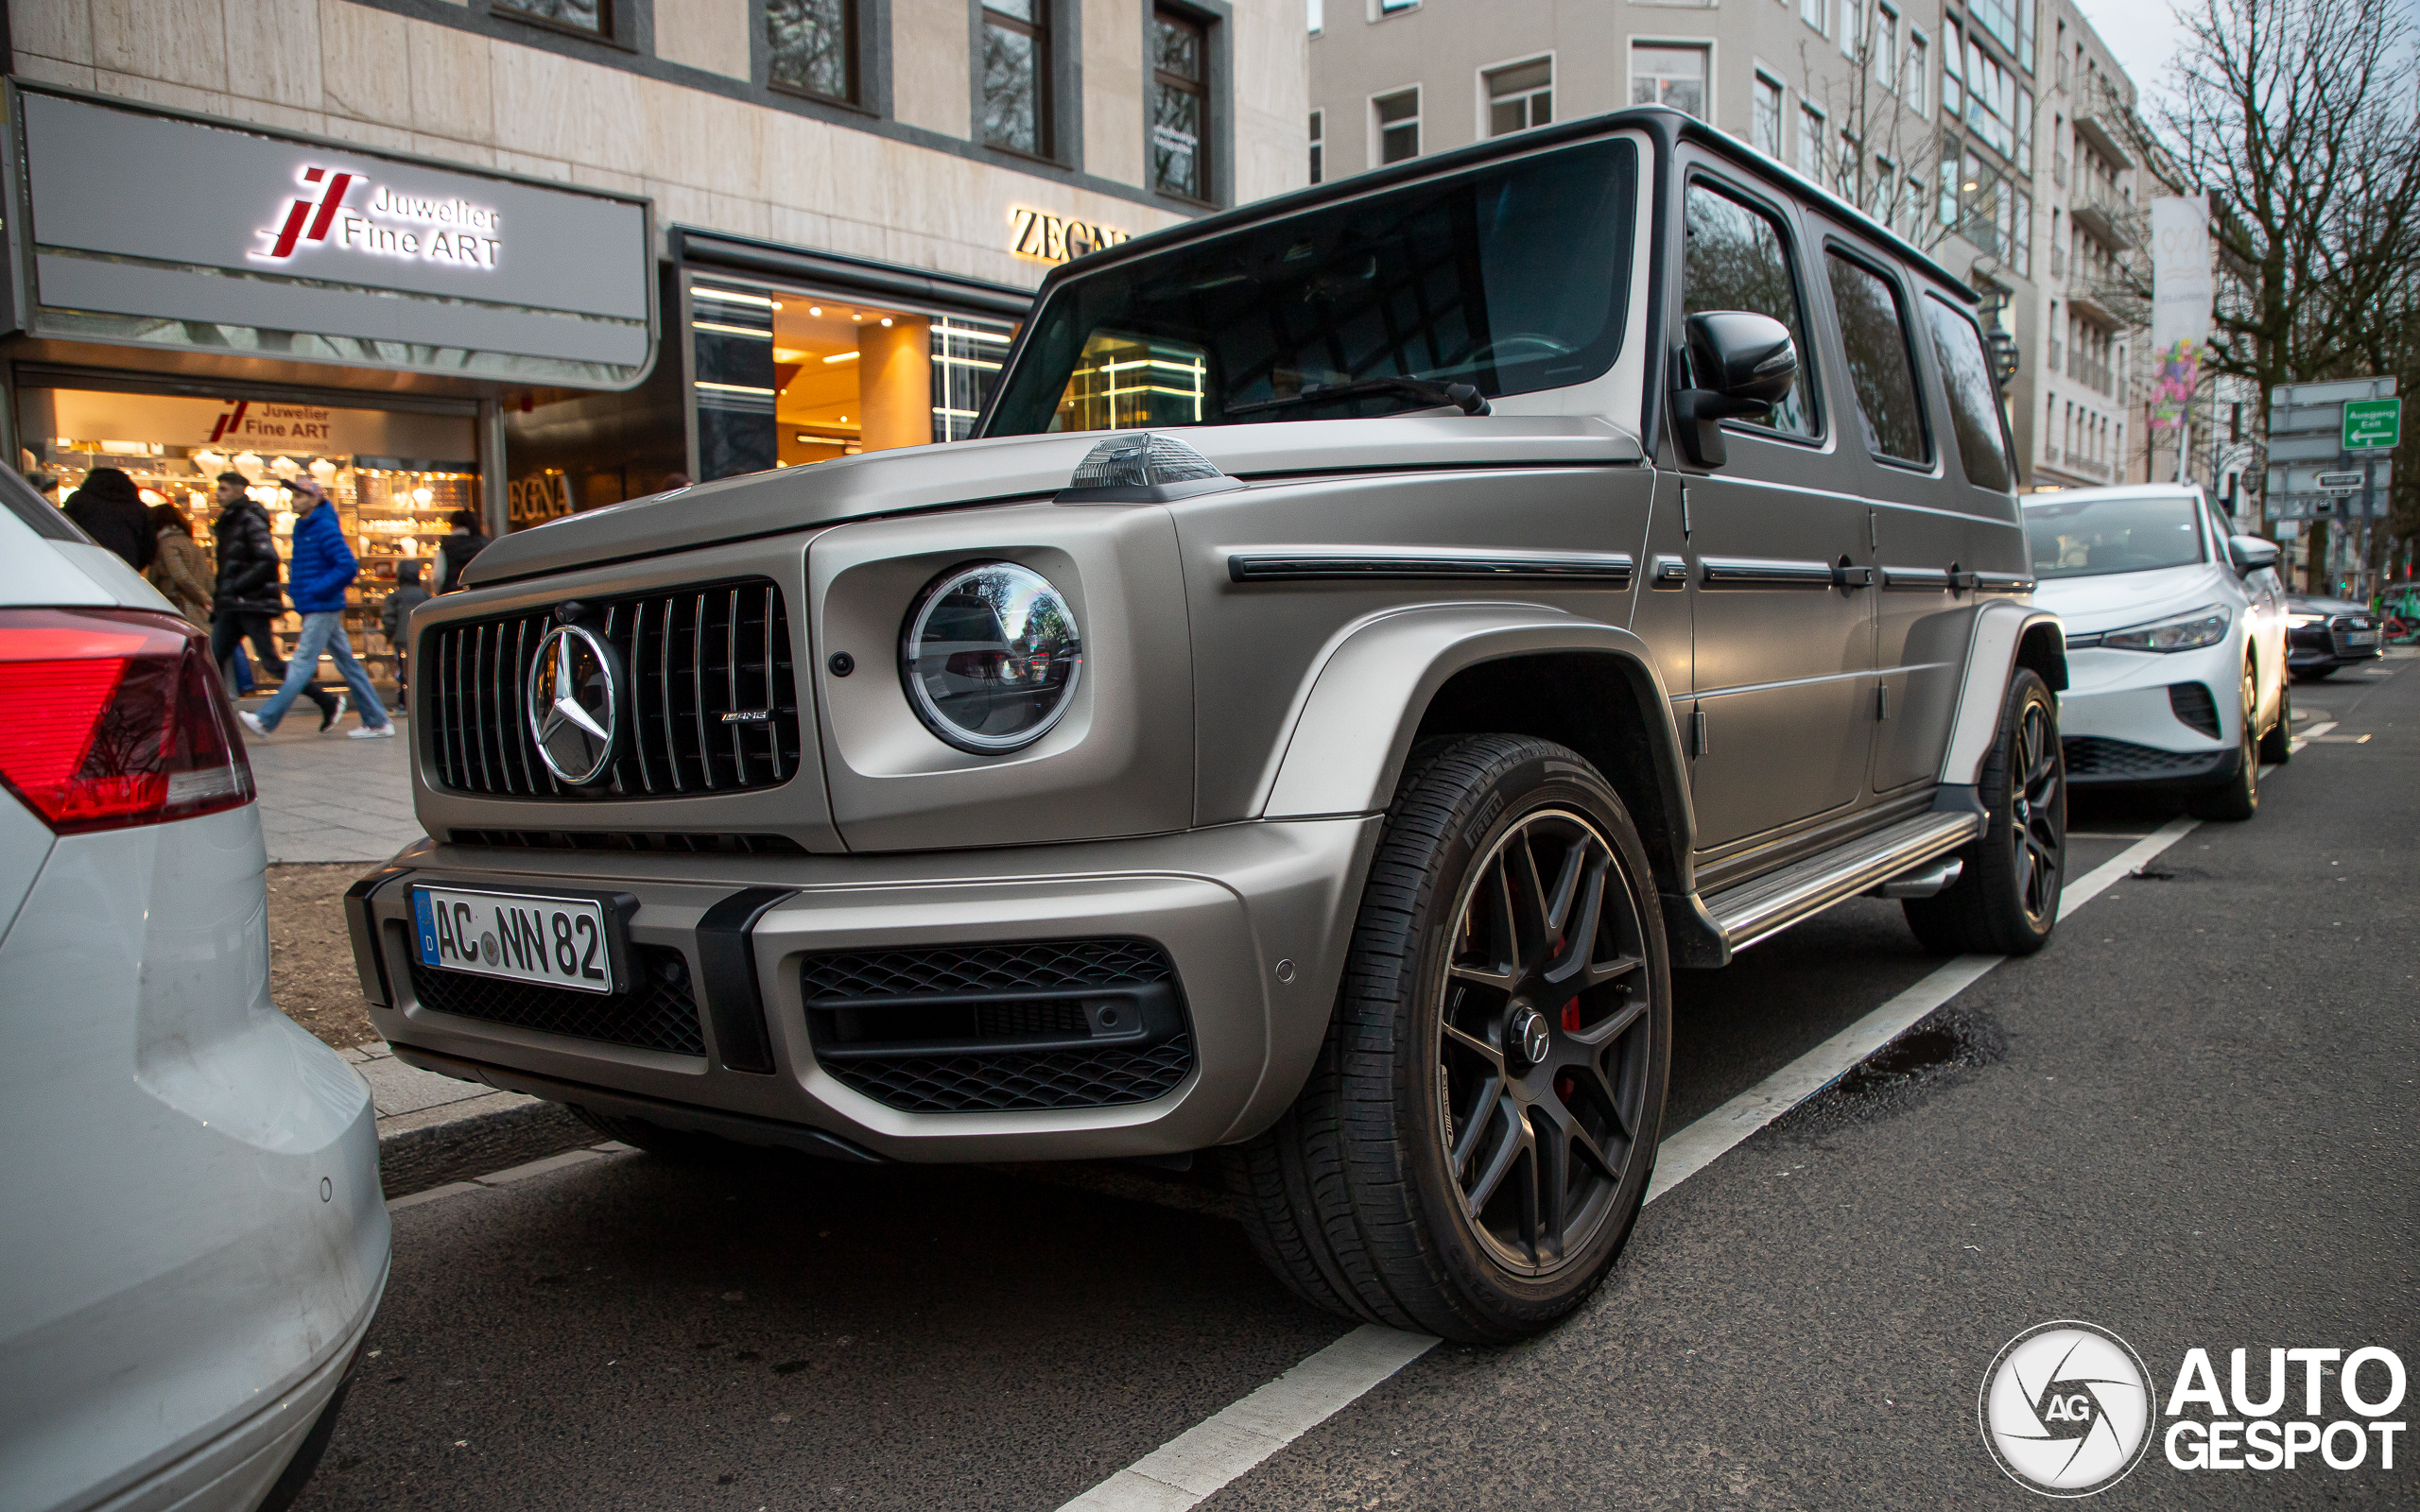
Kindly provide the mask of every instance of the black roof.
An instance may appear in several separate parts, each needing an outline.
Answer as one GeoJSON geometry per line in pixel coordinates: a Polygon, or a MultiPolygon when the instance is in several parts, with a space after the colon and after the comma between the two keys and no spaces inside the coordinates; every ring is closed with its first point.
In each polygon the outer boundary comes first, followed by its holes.
{"type": "Polygon", "coordinates": [[[1547,126],[1320,184],[1151,232],[1074,260],[1051,271],[1035,296],[1037,301],[1064,281],[1135,256],[1411,181],[1459,171],[1480,163],[1533,152],[1545,146],[1596,137],[1623,127],[1643,127],[1668,144],[1685,141],[1706,147],[1746,168],[1777,180],[1932,277],[1970,303],[1980,302],[1975,290],[1927,253],[1864,211],[1775,160],[1695,118],[1667,106],[1642,106],[1547,126]]]}

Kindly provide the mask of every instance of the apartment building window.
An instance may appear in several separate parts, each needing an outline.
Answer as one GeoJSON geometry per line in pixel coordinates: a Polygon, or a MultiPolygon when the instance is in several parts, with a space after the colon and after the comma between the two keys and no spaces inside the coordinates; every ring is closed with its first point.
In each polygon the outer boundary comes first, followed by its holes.
{"type": "Polygon", "coordinates": [[[1824,145],[1825,134],[1825,118],[1822,112],[1811,106],[1802,104],[1798,121],[1796,151],[1798,170],[1806,178],[1820,185],[1824,180],[1824,145]]]}
{"type": "Polygon", "coordinates": [[[1050,129],[1048,10],[1053,0],[984,0],[981,12],[983,38],[982,70],[983,130],[987,144],[1037,157],[1050,157],[1053,146],[1050,129]]]}
{"type": "Polygon", "coordinates": [[[1422,0],[1377,0],[1376,10],[1380,19],[1417,9],[1422,0]]]}
{"type": "Polygon", "coordinates": [[[1633,45],[1632,55],[1633,105],[1663,104],[1702,119],[1707,119],[1706,100],[1708,74],[1706,47],[1697,45],[1633,45]]]}
{"type": "Polygon", "coordinates": [[[2033,172],[2033,118],[2036,107],[2033,93],[2029,89],[2019,89],[2016,111],[2014,160],[2021,173],[2030,179],[2033,172]]]}
{"type": "Polygon", "coordinates": [[[857,97],[854,40],[854,0],[765,0],[769,65],[769,80],[776,89],[853,103],[857,97]]]}
{"type": "Polygon", "coordinates": [[[1159,192],[1206,202],[1212,194],[1209,156],[1211,112],[1208,85],[1209,41],[1207,28],[1197,20],[1163,9],[1154,16],[1154,61],[1151,147],[1153,187],[1159,192]]]}
{"type": "Polygon", "coordinates": [[[1800,0],[1800,10],[1803,22],[1820,33],[1827,32],[1827,13],[1828,0],[1800,0]]]}
{"type": "Polygon", "coordinates": [[[493,9],[518,19],[531,20],[568,30],[602,37],[612,36],[610,0],[493,0],[493,9]]]}
{"type": "Polygon", "coordinates": [[[1900,19],[1896,11],[1888,4],[1877,4],[1874,15],[1872,62],[1876,80],[1895,94],[1901,86],[1896,75],[1902,66],[1899,50],[1900,19]]]}
{"type": "Polygon", "coordinates": [[[1323,32],[1324,0],[1306,0],[1308,32],[1315,37],[1323,32]]]}
{"type": "Polygon", "coordinates": [[[1905,180],[1902,209],[1903,234],[1910,241],[1918,241],[1921,237],[1926,206],[1925,183],[1921,178],[1910,174],[1905,180]]]}
{"type": "Polygon", "coordinates": [[[1923,32],[1910,28],[1907,60],[1907,73],[1904,84],[1904,98],[1911,111],[1921,117],[1927,108],[1929,58],[1928,40],[1923,32]]]}
{"type": "Polygon", "coordinates": [[[1759,71],[1754,78],[1751,140],[1753,146],[1778,162],[1782,156],[1784,88],[1781,82],[1759,71]]]}
{"type": "Polygon", "coordinates": [[[1488,98],[1488,135],[1499,137],[1552,122],[1552,63],[1550,59],[1540,59],[1486,71],[1482,76],[1488,98]]]}
{"type": "Polygon", "coordinates": [[[1945,36],[1943,52],[1941,97],[1945,117],[1953,121],[1962,113],[1963,104],[1961,72],[1963,67],[1962,31],[1956,20],[1945,20],[1944,24],[1945,36]]]}
{"type": "Polygon", "coordinates": [[[1421,90],[1414,88],[1374,98],[1372,106],[1378,148],[1377,159],[1381,165],[1408,161],[1418,156],[1421,149],[1421,90]]]}
{"type": "Polygon", "coordinates": [[[2009,252],[2009,265],[2018,277],[2031,277],[2031,249],[2032,216],[2032,200],[2029,193],[2017,192],[2013,197],[2013,221],[2009,252]]]}
{"type": "Polygon", "coordinates": [[[1863,18],[1862,0],[1840,0],[1838,38],[1842,54],[1853,59],[1858,55],[1863,18]]]}
{"type": "Polygon", "coordinates": [[[1312,111],[1308,118],[1308,183],[1315,185],[1323,182],[1323,111],[1312,111]]]}

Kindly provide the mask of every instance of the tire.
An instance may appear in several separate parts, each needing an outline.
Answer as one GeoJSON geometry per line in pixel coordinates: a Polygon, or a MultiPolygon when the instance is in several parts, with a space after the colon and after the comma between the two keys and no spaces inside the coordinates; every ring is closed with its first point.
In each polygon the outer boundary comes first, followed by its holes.
{"type": "Polygon", "coordinates": [[[2290,684],[2281,684],[2278,717],[2270,730],[2262,736],[2258,749],[2259,761],[2268,765],[2284,765],[2292,758],[2291,741],[2292,703],[2290,684]]]}
{"type": "Polygon", "coordinates": [[[2055,926],[2065,870],[2066,795],[2055,700],[2041,677],[2030,669],[2018,668],[2006,692],[1999,729],[1982,767],[1977,794],[1989,814],[1984,833],[1960,852],[1964,864],[1959,882],[1934,897],[1903,901],[1907,922],[1928,951],[1945,954],[2030,954],[2044,948],[2055,926]]]}
{"type": "Polygon", "coordinates": [[[606,1137],[665,1159],[686,1162],[724,1161],[738,1154],[741,1147],[709,1134],[669,1128],[634,1117],[601,1113],[575,1105],[566,1105],[577,1117],[606,1137]]]}
{"type": "Polygon", "coordinates": [[[2241,684],[2242,724],[2235,767],[2220,785],[2191,794],[2187,800],[2187,812],[2204,820],[2241,821],[2256,816],[2258,805],[2258,768],[2260,761],[2260,743],[2256,733],[2256,680],[2248,666],[2241,684]]]}
{"type": "Polygon", "coordinates": [[[1579,754],[1528,736],[1482,735],[1422,743],[1408,763],[1371,868],[1330,1029],[1300,1097],[1271,1129],[1234,1152],[1229,1169],[1255,1250],[1298,1296],[1344,1315],[1471,1343],[1503,1344],[1545,1330],[1581,1305],[1601,1281],[1635,1226],[1661,1132],[1671,1032],[1669,967],[1653,874],[1623,802],[1579,754]]]}

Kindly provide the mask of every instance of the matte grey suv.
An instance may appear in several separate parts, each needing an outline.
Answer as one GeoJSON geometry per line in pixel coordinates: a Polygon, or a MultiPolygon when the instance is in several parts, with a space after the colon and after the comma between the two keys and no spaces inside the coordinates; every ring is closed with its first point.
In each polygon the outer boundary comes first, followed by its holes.
{"type": "Polygon", "coordinates": [[[1673,968],[1705,968],[1851,895],[1880,890],[1936,950],[2033,951],[2053,927],[2065,852],[2058,623],[2034,608],[1998,398],[1969,291],[1873,220],[1694,121],[1653,108],[1547,129],[1250,207],[1090,255],[1050,276],[973,439],[735,479],[593,512],[497,541],[456,594],[414,616],[418,807],[433,837],[353,890],[354,936],[376,1022],[408,1063],[568,1104],[634,1144],[696,1151],[733,1140],[873,1162],[1219,1156],[1265,1258],[1301,1295],[1338,1311],[1465,1340],[1506,1340],[1551,1324],[1598,1284],[1635,1221],[1663,1123],[1673,968]]]}

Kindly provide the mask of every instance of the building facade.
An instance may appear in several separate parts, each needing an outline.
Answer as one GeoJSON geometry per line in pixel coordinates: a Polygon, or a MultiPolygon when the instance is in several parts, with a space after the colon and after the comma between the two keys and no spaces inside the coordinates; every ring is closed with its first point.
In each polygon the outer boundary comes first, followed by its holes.
{"type": "Polygon", "coordinates": [[[1305,181],[1305,42],[1295,0],[7,0],[9,307],[0,313],[0,426],[21,468],[67,490],[105,462],[192,511],[206,541],[210,479],[237,470],[278,515],[279,482],[307,472],[327,483],[364,558],[363,613],[465,507],[496,533],[695,480],[966,435],[1041,275],[1090,249],[1305,181]]]}
{"type": "Polygon", "coordinates": [[[1332,178],[1544,124],[1643,103],[1667,103],[1702,118],[1875,214],[1973,284],[2014,368],[2004,393],[2025,488],[2116,480],[2125,455],[2126,321],[2085,292],[2081,308],[2071,298],[2134,245],[2131,216],[2105,208],[2139,199],[2138,168],[2092,132],[2109,114],[2070,104],[2069,58],[2079,43],[2118,108],[2132,111],[2133,88],[2066,0],[1724,0],[1651,4],[1641,0],[1311,0],[1310,176],[1332,178]],[[2075,164],[2078,140],[2099,153],[2087,186],[2075,164]]]}

